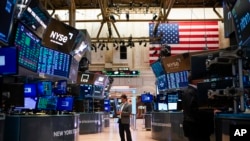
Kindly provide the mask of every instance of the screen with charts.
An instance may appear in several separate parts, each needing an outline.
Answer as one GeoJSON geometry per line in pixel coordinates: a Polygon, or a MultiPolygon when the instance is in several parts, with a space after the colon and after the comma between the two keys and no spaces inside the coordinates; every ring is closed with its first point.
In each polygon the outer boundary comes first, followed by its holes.
{"type": "Polygon", "coordinates": [[[177,92],[175,93],[169,93],[168,96],[168,110],[171,110],[169,111],[173,110],[177,110],[177,105],[179,97],[178,99],[178,93],[177,92]]]}
{"type": "Polygon", "coordinates": [[[15,41],[14,43],[17,47],[19,51],[19,59],[18,61],[20,66],[21,66],[27,69],[35,72],[37,71],[37,67],[39,55],[40,45],[40,40],[37,36],[27,29],[24,25],[19,22],[17,27],[15,41]]]}
{"type": "Polygon", "coordinates": [[[47,96],[43,97],[40,97],[38,98],[37,107],[38,110],[56,110],[57,108],[57,99],[59,99],[55,96],[47,96]]]}
{"type": "Polygon", "coordinates": [[[158,60],[154,62],[150,65],[156,77],[158,77],[164,74],[165,74],[165,72],[162,65],[160,60],[158,60]]]}
{"type": "Polygon", "coordinates": [[[166,79],[166,74],[164,74],[160,76],[157,78],[157,86],[159,91],[162,91],[167,89],[168,87],[167,80],[166,82],[167,77],[166,79]]]}
{"type": "Polygon", "coordinates": [[[29,3],[27,3],[28,6],[27,7],[23,12],[18,15],[20,20],[34,33],[41,39],[47,27],[49,21],[51,17],[49,13],[44,9],[39,0],[30,0],[29,3]]]}
{"type": "Polygon", "coordinates": [[[250,11],[249,13],[250,1],[248,0],[237,0],[237,1],[234,6],[232,10],[233,19],[234,23],[236,38],[238,42],[239,45],[243,45],[248,46],[250,45],[250,36],[249,32],[250,28],[250,11]]]}
{"type": "Polygon", "coordinates": [[[39,81],[41,82],[37,82],[37,95],[40,96],[52,96],[52,82],[50,81],[39,81]]]}
{"type": "Polygon", "coordinates": [[[69,73],[70,63],[70,55],[68,54],[62,53],[48,48],[42,47],[40,49],[40,53],[38,63],[38,68],[37,72],[40,73],[42,73],[50,75],[55,75],[64,77],[68,77],[69,73]]]}

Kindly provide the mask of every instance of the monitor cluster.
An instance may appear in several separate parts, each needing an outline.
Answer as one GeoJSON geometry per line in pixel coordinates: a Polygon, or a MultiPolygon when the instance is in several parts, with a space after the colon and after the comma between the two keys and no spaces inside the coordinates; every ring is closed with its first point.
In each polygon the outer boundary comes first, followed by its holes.
{"type": "Polygon", "coordinates": [[[75,97],[68,90],[68,85],[66,80],[59,80],[55,82],[49,81],[40,81],[29,83],[11,83],[3,84],[4,87],[1,90],[3,97],[3,104],[6,106],[11,108],[12,112],[33,112],[35,113],[40,112],[46,113],[49,111],[57,112],[55,111],[64,112],[72,112],[73,110],[75,97]]]}

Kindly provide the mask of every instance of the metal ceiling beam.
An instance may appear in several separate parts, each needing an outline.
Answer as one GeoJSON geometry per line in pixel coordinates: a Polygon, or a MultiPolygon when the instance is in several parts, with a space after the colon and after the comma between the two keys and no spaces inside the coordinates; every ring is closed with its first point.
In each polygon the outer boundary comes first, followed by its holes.
{"type": "MultiPolygon", "coordinates": [[[[116,20],[116,22],[150,22],[153,20],[151,19],[130,19],[129,21],[121,19],[120,20],[116,20]]],[[[168,19],[165,21],[191,21],[189,20],[196,21],[204,21],[204,19],[168,19]]],[[[102,22],[102,20],[76,20],[76,22],[102,22]]],[[[205,19],[205,21],[223,21],[223,19],[213,18],[215,19],[205,19]]],[[[70,22],[67,20],[62,20],[62,22],[70,22]]]]}
{"type": "Polygon", "coordinates": [[[70,0],[69,9],[69,25],[73,27],[75,27],[76,19],[75,17],[76,13],[76,9],[75,0],[70,0]]]}

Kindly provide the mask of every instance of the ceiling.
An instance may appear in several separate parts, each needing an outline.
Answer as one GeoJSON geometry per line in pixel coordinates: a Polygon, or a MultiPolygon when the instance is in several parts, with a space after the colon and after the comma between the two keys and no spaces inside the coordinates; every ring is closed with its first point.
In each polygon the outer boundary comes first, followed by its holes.
{"type": "Polygon", "coordinates": [[[42,4],[49,9],[68,9],[68,8],[70,4],[75,4],[75,8],[78,9],[98,9],[102,7],[102,5],[105,5],[110,8],[113,7],[119,6],[120,7],[148,7],[146,6],[153,7],[159,7],[163,8],[167,6],[168,6],[169,3],[173,3],[173,8],[186,8],[203,7],[207,7],[222,6],[221,1],[223,0],[52,0],[41,0],[42,4]]]}

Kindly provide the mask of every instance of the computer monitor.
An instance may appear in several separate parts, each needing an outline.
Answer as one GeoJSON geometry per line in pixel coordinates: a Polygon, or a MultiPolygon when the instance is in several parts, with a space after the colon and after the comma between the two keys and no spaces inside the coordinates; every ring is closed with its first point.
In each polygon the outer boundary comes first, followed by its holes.
{"type": "Polygon", "coordinates": [[[149,103],[153,102],[153,95],[149,94],[141,94],[141,102],[145,103],[149,103]]]}
{"type": "Polygon", "coordinates": [[[159,91],[163,91],[167,89],[168,87],[167,79],[166,76],[167,78],[166,74],[164,74],[160,76],[157,78],[157,86],[159,91]]]}
{"type": "Polygon", "coordinates": [[[43,96],[45,97],[40,97],[38,98],[37,107],[38,110],[56,110],[57,108],[57,102],[58,98],[55,96],[43,96]]]}
{"type": "Polygon", "coordinates": [[[24,23],[18,22],[18,25],[16,31],[15,41],[14,43],[17,48],[18,48],[19,54],[18,61],[19,65],[25,68],[34,72],[37,72],[38,61],[39,57],[40,47],[41,47],[40,43],[40,39],[23,24],[24,23]]]}
{"type": "Polygon", "coordinates": [[[37,97],[25,97],[24,100],[24,106],[22,107],[15,107],[15,110],[35,110],[36,109],[37,101],[37,97]]]}
{"type": "Polygon", "coordinates": [[[7,84],[3,84],[1,90],[2,88],[2,100],[6,102],[5,105],[6,106],[8,107],[6,108],[10,108],[12,106],[17,107],[15,106],[20,106],[20,107],[24,106],[24,84],[22,83],[9,83],[7,84]]]}
{"type": "Polygon", "coordinates": [[[150,65],[154,74],[155,74],[155,77],[158,77],[164,74],[165,74],[165,73],[164,69],[160,60],[158,60],[154,62],[150,65]]]}
{"type": "Polygon", "coordinates": [[[58,80],[60,81],[56,81],[54,87],[54,94],[61,95],[66,95],[67,93],[67,80],[58,80]]]}
{"type": "Polygon", "coordinates": [[[72,111],[73,110],[73,106],[74,98],[72,97],[58,97],[57,104],[57,110],[60,111],[72,111]]]}
{"type": "Polygon", "coordinates": [[[51,75],[61,76],[67,78],[68,78],[70,66],[71,60],[71,58],[69,54],[67,54],[41,46],[40,51],[40,53],[38,63],[38,67],[37,72],[40,73],[51,75]]]}
{"type": "Polygon", "coordinates": [[[40,81],[38,82],[37,83],[37,92],[38,96],[52,96],[52,82],[50,81],[40,81]]]}
{"type": "Polygon", "coordinates": [[[93,85],[89,84],[80,84],[80,96],[81,98],[92,97],[93,95],[93,85]]]}
{"type": "MultiPolygon", "coordinates": [[[[20,21],[21,20],[29,29],[29,30],[36,34],[39,38],[42,38],[45,31],[48,25],[48,23],[51,17],[47,10],[44,8],[39,0],[28,0],[30,1],[26,1],[27,5],[27,6],[23,12],[20,9],[18,16],[20,21]]],[[[24,6],[22,7],[26,6],[24,4],[20,6],[24,6]]]]}
{"type": "Polygon", "coordinates": [[[25,83],[24,86],[24,95],[27,99],[27,97],[31,97],[32,98],[37,97],[37,84],[35,83],[25,83]]]}
{"type": "Polygon", "coordinates": [[[3,45],[9,45],[13,43],[11,43],[13,36],[13,28],[15,16],[15,13],[17,5],[16,4],[17,0],[1,0],[0,3],[0,19],[3,19],[1,20],[0,33],[0,43],[3,45]]]}
{"type": "Polygon", "coordinates": [[[168,95],[168,110],[170,111],[177,110],[178,109],[177,105],[178,105],[179,96],[178,92],[172,92],[174,93],[170,93],[166,94],[168,95]]]}
{"type": "Polygon", "coordinates": [[[16,47],[3,47],[1,48],[0,49],[0,75],[13,75],[18,74],[18,51],[16,47]]]}
{"type": "Polygon", "coordinates": [[[167,103],[158,103],[158,111],[167,111],[168,110],[168,106],[167,103]]]}

